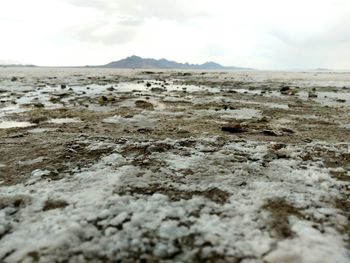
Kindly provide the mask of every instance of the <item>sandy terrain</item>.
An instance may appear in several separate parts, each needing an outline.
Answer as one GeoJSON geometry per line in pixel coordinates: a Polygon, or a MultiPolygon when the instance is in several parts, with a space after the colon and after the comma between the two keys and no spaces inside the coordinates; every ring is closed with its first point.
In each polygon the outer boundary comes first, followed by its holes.
{"type": "Polygon", "coordinates": [[[350,73],[334,72],[243,72],[153,71],[85,69],[14,69],[2,68],[0,72],[0,262],[239,262],[243,263],[264,262],[270,263],[289,262],[350,262],[350,201],[350,73]]]}

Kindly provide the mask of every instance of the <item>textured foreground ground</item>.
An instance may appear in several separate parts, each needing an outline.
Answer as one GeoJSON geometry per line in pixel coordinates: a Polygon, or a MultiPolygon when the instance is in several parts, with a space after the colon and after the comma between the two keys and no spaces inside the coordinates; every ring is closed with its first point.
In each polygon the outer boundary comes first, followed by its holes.
{"type": "Polygon", "coordinates": [[[350,201],[350,73],[245,73],[120,71],[88,69],[0,69],[0,262],[239,262],[249,263],[258,262],[350,262],[350,201]]]}

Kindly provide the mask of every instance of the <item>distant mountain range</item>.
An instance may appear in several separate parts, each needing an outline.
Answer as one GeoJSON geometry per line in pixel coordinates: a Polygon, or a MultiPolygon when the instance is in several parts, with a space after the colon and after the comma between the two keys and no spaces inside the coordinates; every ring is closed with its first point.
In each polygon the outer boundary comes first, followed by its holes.
{"type": "Polygon", "coordinates": [[[104,68],[124,68],[147,69],[189,69],[212,70],[254,70],[250,68],[233,67],[233,66],[226,67],[214,62],[207,62],[203,64],[199,64],[179,63],[174,61],[170,61],[166,59],[162,59],[158,60],[150,58],[142,58],[138,56],[131,56],[124,59],[117,61],[112,62],[105,65],[97,66],[104,68]]]}
{"type": "Polygon", "coordinates": [[[15,64],[0,64],[0,67],[38,67],[34,65],[15,64]]]}
{"type": "MultiPolygon", "coordinates": [[[[93,66],[87,66],[85,67],[98,68],[109,68],[132,69],[171,69],[196,70],[194,69],[203,70],[255,70],[251,68],[238,67],[232,66],[223,66],[217,63],[213,62],[208,62],[201,64],[177,63],[179,62],[172,61],[165,59],[160,59],[144,58],[134,55],[123,59],[116,61],[111,62],[105,65],[93,66]]],[[[0,60],[0,67],[37,67],[36,65],[26,64],[21,64],[16,62],[0,60]]]]}

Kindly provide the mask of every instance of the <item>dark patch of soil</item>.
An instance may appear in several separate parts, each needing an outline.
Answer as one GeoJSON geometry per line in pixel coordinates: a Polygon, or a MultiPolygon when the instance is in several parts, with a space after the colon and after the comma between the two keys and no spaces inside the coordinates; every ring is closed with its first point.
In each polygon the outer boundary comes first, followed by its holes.
{"type": "Polygon", "coordinates": [[[217,188],[212,188],[205,190],[193,190],[195,191],[187,190],[189,191],[177,189],[173,187],[165,187],[158,184],[154,184],[147,187],[143,187],[131,186],[131,185],[124,187],[115,193],[122,195],[152,195],[157,193],[162,194],[168,196],[170,200],[174,202],[182,200],[189,200],[196,196],[201,196],[206,198],[216,203],[223,204],[227,202],[230,196],[228,192],[221,190],[217,188]]]}
{"type": "Polygon", "coordinates": [[[0,197],[0,209],[3,209],[7,207],[11,207],[18,208],[26,206],[31,200],[30,198],[31,197],[18,195],[19,196],[4,197],[0,197]]]}
{"type": "Polygon", "coordinates": [[[239,124],[234,124],[222,126],[221,129],[223,131],[231,133],[240,133],[245,132],[245,130],[241,125],[241,124],[237,123],[239,124]]]}
{"type": "Polygon", "coordinates": [[[50,200],[46,200],[43,207],[43,211],[46,211],[55,209],[59,209],[64,208],[69,205],[66,201],[62,200],[52,200],[48,199],[50,200]]]}
{"type": "Polygon", "coordinates": [[[276,199],[274,200],[270,200],[261,208],[268,211],[271,213],[271,219],[269,223],[269,227],[271,230],[271,235],[276,238],[283,239],[294,237],[294,233],[291,229],[288,220],[289,216],[295,216],[299,218],[303,218],[303,216],[299,210],[293,206],[282,199],[276,199]]]}

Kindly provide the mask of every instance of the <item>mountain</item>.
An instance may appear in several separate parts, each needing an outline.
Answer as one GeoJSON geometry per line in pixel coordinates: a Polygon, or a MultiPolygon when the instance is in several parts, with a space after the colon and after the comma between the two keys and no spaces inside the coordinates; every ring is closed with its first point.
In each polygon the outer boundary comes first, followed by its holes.
{"type": "Polygon", "coordinates": [[[0,64],[0,67],[38,67],[35,65],[31,65],[17,64],[0,64]]]}
{"type": "Polygon", "coordinates": [[[36,67],[35,65],[29,64],[23,64],[17,61],[11,60],[6,60],[0,59],[0,67],[36,67]]]}
{"type": "Polygon", "coordinates": [[[190,69],[213,70],[253,70],[249,68],[231,67],[226,67],[214,62],[207,62],[203,64],[198,64],[180,63],[163,59],[158,60],[150,58],[142,58],[138,56],[131,56],[124,59],[117,61],[112,62],[105,65],[99,66],[103,68],[128,68],[151,69],[190,69]]]}

